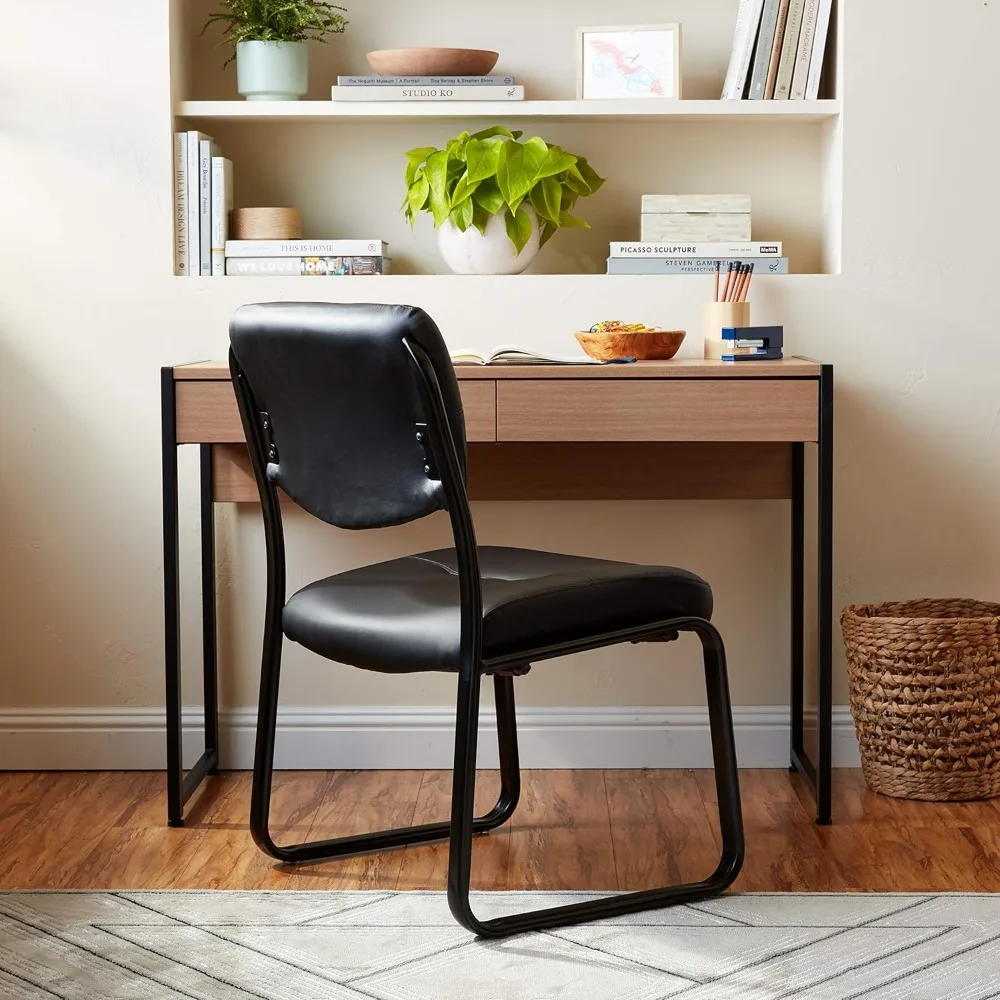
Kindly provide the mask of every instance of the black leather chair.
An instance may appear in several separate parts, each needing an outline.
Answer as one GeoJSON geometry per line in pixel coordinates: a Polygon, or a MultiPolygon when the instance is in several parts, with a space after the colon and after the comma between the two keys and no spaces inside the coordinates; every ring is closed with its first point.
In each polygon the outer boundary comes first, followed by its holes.
{"type": "Polygon", "coordinates": [[[403,306],[275,303],[243,306],[231,320],[231,371],[262,505],[267,557],[267,596],[251,818],[251,831],[261,850],[287,864],[312,862],[451,837],[447,899],[459,923],[484,938],[558,926],[713,896],[729,886],[742,868],[744,843],[724,644],[709,620],[713,601],[709,584],[687,571],[509,548],[477,547],[465,486],[466,438],[458,386],[443,339],[433,321],[420,309],[403,306]],[[513,678],[541,660],[615,644],[677,638],[680,632],[694,632],[703,646],[722,837],[721,863],[707,880],[483,921],[471,911],[469,895],[472,838],[502,825],[513,813],[520,795],[513,678]],[[328,659],[377,672],[447,671],[457,674],[457,714],[451,822],[281,847],[274,843],[268,825],[283,635],[328,659]],[[286,600],[284,545],[278,487],[309,514],[341,528],[363,529],[402,524],[444,509],[450,517],[456,547],[368,566],[313,583],[286,600]],[[473,818],[480,686],[484,674],[494,678],[502,782],[499,801],[485,817],[473,818]]]}

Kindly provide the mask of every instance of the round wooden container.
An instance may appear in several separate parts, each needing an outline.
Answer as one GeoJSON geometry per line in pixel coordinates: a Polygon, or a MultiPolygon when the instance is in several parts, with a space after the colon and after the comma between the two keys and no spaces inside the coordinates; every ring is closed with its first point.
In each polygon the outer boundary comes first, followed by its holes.
{"type": "Polygon", "coordinates": [[[287,240],[300,239],[302,235],[302,222],[301,211],[297,208],[270,207],[234,208],[231,219],[232,240],[287,240]]]}
{"type": "Polygon", "coordinates": [[[603,332],[588,332],[575,333],[577,340],[587,355],[597,360],[604,361],[633,357],[637,360],[669,360],[676,355],[685,337],[685,331],[603,332]]]}

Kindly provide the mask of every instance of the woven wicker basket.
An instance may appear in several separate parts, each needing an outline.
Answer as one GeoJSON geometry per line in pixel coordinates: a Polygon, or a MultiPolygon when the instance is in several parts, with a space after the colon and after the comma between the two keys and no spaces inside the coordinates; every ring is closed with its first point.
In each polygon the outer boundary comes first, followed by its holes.
{"type": "Polygon", "coordinates": [[[871,789],[891,797],[939,801],[980,799],[1000,796],[1000,605],[967,600],[929,599],[909,602],[851,606],[844,610],[841,621],[846,648],[852,711],[860,744],[864,775],[871,789]]]}

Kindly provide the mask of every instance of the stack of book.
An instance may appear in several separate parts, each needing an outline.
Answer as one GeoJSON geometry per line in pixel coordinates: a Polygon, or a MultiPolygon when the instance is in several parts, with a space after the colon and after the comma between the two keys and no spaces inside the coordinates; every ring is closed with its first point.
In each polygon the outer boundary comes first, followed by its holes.
{"type": "Polygon", "coordinates": [[[194,277],[222,276],[225,272],[225,245],[228,235],[230,213],[233,206],[233,186],[232,163],[224,157],[212,137],[196,131],[174,133],[174,207],[175,231],[174,252],[175,274],[194,277]]]}
{"type": "Polygon", "coordinates": [[[722,99],[781,100],[817,99],[819,95],[834,0],[740,0],[731,58],[723,92],[722,99]]]}
{"type": "Polygon", "coordinates": [[[754,265],[753,274],[758,275],[784,275],[789,273],[789,260],[782,256],[783,248],[782,243],[739,242],[721,243],[670,243],[634,242],[611,244],[607,267],[607,274],[624,275],[657,275],[712,274],[719,270],[725,272],[730,264],[754,265]]]}
{"type": "Polygon", "coordinates": [[[354,275],[374,276],[389,274],[391,270],[391,258],[387,257],[388,244],[379,240],[339,240],[325,241],[303,240],[230,240],[225,243],[225,258],[224,273],[228,276],[276,277],[301,276],[330,277],[354,275]]]}
{"type": "Polygon", "coordinates": [[[783,327],[779,326],[741,327],[723,328],[721,340],[706,343],[706,356],[732,362],[767,361],[781,360],[783,356],[783,327]]]}
{"type": "Polygon", "coordinates": [[[332,100],[339,102],[411,102],[524,101],[524,87],[515,83],[514,76],[490,76],[416,77],[338,76],[338,84],[332,87],[332,100]]]}

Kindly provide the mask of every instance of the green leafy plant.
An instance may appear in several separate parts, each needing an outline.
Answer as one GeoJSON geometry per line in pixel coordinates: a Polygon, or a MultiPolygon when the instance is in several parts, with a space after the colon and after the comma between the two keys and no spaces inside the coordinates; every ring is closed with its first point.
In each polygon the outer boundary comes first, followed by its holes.
{"type": "Polygon", "coordinates": [[[219,0],[222,8],[208,18],[202,32],[217,23],[225,25],[225,36],[221,44],[236,44],[248,41],[296,42],[310,40],[325,41],[327,35],[343,33],[348,23],[343,14],[346,8],[321,0],[219,0]]]}
{"type": "Polygon", "coordinates": [[[595,194],[605,182],[584,159],[536,137],[521,141],[522,132],[496,127],[473,134],[464,131],[440,150],[430,146],[409,151],[406,174],[407,196],[402,207],[412,227],[419,213],[428,211],[438,229],[449,219],[463,232],[473,225],[483,234],[491,217],[503,213],[508,235],[519,256],[531,237],[532,223],[525,206],[533,208],[541,228],[541,246],[560,228],[589,228],[589,224],[571,214],[579,198],[595,194]]]}

